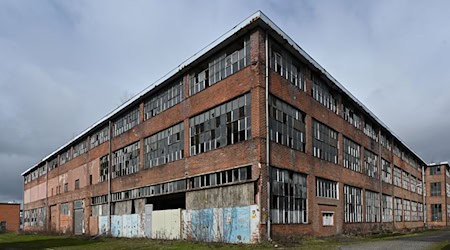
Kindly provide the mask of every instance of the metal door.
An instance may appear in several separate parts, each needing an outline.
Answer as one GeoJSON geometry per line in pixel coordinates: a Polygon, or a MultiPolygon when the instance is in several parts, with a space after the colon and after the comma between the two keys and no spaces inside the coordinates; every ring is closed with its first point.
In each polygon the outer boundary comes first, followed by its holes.
{"type": "Polygon", "coordinates": [[[81,200],[76,200],[78,201],[74,201],[74,232],[76,235],[80,235],[84,233],[84,214],[83,201],[81,200]]]}

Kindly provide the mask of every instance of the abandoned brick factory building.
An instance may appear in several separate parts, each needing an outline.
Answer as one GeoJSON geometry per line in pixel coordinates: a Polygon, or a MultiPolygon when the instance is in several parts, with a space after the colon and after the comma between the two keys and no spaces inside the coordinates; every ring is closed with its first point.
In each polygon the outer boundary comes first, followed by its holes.
{"type": "Polygon", "coordinates": [[[252,243],[272,238],[295,237],[306,235],[324,236],[345,233],[411,230],[424,227],[426,223],[425,171],[428,165],[361,103],[261,12],[257,12],[165,77],[136,96],[24,172],[24,229],[32,231],[51,231],[63,233],[92,235],[103,234],[121,237],[140,237],[252,243]]]}

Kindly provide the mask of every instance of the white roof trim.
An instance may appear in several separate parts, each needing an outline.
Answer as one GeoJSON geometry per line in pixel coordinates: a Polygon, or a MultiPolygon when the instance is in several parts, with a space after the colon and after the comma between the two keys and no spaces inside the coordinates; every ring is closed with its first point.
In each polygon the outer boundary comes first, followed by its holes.
{"type": "Polygon", "coordinates": [[[339,88],[370,115],[382,126],[395,137],[409,150],[418,158],[424,162],[425,162],[421,157],[410,148],[387,126],[364,105],[355,97],[342,85],[321,66],[298,45],[284,32],[261,11],[258,11],[250,16],[217,39],[189,58],[183,62],[176,68],[167,73],[167,74],[146,88],[126,102],[119,106],[111,112],[88,128],[83,131],[77,136],[45,157],[33,166],[22,173],[22,176],[26,174],[44,161],[45,161],[55,154],[75,141],[89,133],[93,128],[106,121],[126,107],[146,94],[157,86],[165,81],[199,58],[207,52],[227,39],[243,28],[250,24],[256,19],[260,19],[281,36],[314,66],[318,69],[339,88]]]}

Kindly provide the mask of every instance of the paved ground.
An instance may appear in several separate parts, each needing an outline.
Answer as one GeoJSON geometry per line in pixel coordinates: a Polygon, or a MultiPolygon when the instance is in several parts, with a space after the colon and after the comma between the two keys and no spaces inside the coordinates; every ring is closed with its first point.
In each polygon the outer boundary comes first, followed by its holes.
{"type": "Polygon", "coordinates": [[[450,230],[445,231],[436,231],[427,233],[423,235],[407,237],[402,237],[395,239],[384,240],[374,241],[362,243],[357,243],[350,245],[345,246],[341,246],[340,249],[345,250],[379,250],[383,249],[408,250],[412,249],[417,250],[424,250],[432,248],[442,242],[448,241],[449,243],[444,249],[450,249],[450,235],[450,230]]]}

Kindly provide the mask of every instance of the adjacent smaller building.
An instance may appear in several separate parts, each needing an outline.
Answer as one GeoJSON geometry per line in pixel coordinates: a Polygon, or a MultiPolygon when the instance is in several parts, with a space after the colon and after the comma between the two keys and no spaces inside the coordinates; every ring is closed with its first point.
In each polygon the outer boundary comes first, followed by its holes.
{"type": "Polygon", "coordinates": [[[429,164],[426,170],[428,172],[425,174],[426,178],[427,196],[426,200],[428,212],[427,213],[427,221],[429,227],[441,227],[450,226],[450,167],[448,162],[442,162],[440,163],[433,163],[429,164]]]}
{"type": "Polygon", "coordinates": [[[19,232],[20,224],[20,204],[18,203],[0,203],[0,232],[19,232]]]}

